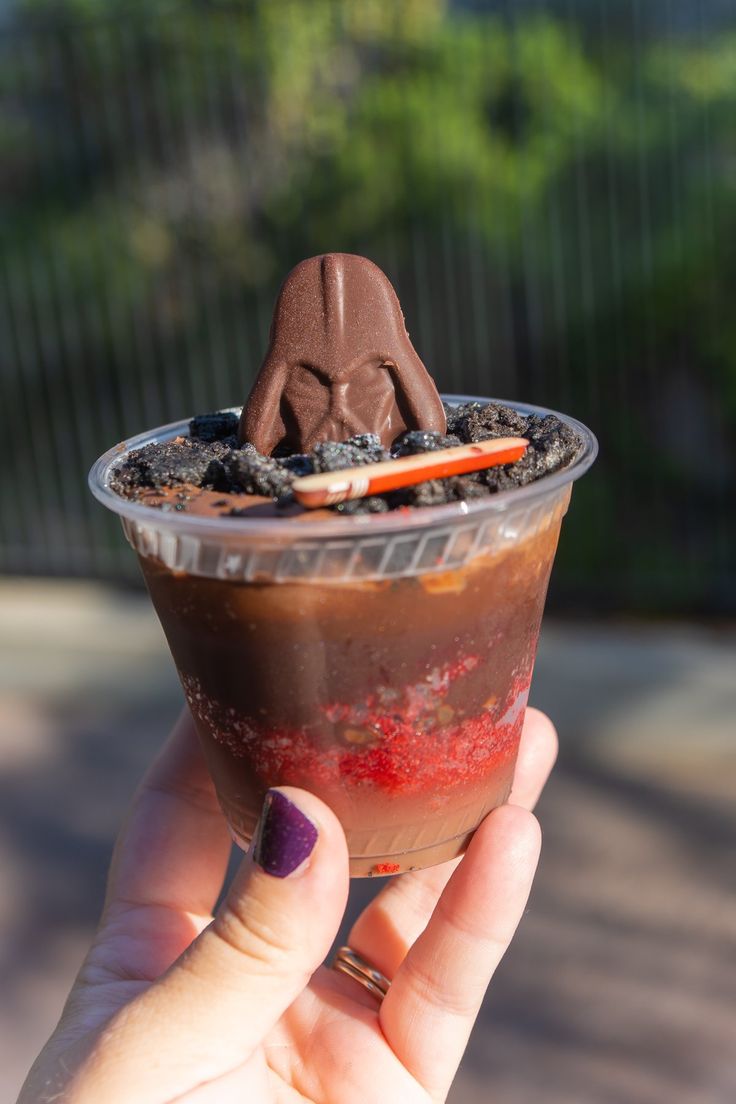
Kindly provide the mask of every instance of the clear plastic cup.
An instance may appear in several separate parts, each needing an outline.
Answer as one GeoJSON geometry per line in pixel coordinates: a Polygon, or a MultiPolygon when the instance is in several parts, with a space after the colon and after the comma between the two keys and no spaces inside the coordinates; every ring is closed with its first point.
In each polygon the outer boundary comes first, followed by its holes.
{"type": "MultiPolygon", "coordinates": [[[[509,796],[550,572],[572,484],[593,463],[598,445],[589,430],[575,419],[556,414],[581,435],[581,452],[570,466],[525,487],[467,502],[379,514],[329,518],[205,517],[157,510],[119,496],[109,488],[111,470],[127,451],[188,433],[185,421],[137,436],[103,455],[89,474],[94,495],[121,518],[125,534],[138,556],[150,594],[168,640],[224,814],[237,843],[248,846],[268,787],[283,784],[301,786],[319,795],[338,814],[347,835],[352,876],[398,873],[447,861],[462,852],[483,816],[509,796]]],[[[557,412],[505,401],[522,414],[557,412]]],[[[449,403],[491,400],[448,396],[449,403]]]]}

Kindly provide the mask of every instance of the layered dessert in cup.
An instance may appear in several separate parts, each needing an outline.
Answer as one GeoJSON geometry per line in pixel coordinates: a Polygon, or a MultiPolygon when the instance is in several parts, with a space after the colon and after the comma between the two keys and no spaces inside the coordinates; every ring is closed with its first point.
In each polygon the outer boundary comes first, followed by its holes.
{"type": "Polygon", "coordinates": [[[249,845],[267,788],[287,783],[313,791],[334,808],[346,832],[353,876],[392,874],[444,862],[462,853],[481,819],[509,796],[552,562],[572,485],[595,459],[595,438],[571,417],[524,404],[439,395],[409,339],[396,295],[384,274],[365,258],[333,254],[304,261],[286,279],[277,301],[268,352],[246,407],[208,414],[141,434],[102,456],[89,476],[94,495],[120,516],[166,634],[224,814],[237,843],[249,845]],[[372,465],[435,453],[496,438],[522,438],[526,449],[515,463],[370,493],[312,511],[300,505],[296,494],[309,475],[361,467],[369,478],[372,465]]]}

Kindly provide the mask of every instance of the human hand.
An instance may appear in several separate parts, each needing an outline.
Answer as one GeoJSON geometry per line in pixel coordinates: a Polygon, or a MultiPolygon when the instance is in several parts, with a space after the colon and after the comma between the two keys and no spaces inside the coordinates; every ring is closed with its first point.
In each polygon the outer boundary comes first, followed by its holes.
{"type": "Polygon", "coordinates": [[[138,790],[114,852],[102,921],[55,1031],[30,1072],[17,1104],[307,1104],[427,1103],[445,1100],[493,972],[511,940],[526,903],[539,852],[539,827],[530,812],[554,762],[557,741],[551,722],[536,710],[528,710],[510,802],[486,817],[461,860],[391,879],[362,913],[351,931],[349,945],[392,981],[381,1005],[353,979],[321,965],[341,923],[349,887],[346,838],[330,808],[306,791],[283,787],[272,804],[261,847],[245,857],[222,907],[211,915],[226,873],[231,842],[188,715],[184,714],[138,790]]]}

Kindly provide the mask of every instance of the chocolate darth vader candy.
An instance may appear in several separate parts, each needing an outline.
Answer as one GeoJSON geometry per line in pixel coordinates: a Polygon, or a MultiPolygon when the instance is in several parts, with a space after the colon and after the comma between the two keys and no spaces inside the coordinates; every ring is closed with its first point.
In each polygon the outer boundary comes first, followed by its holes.
{"type": "Polygon", "coordinates": [[[368,259],[356,255],[334,253],[310,258],[297,265],[286,277],[276,302],[267,354],[240,420],[239,440],[251,442],[264,455],[275,451],[308,452],[320,441],[343,441],[358,434],[375,433],[386,448],[405,430],[431,430],[444,434],[447,421],[437,389],[409,339],[397,295],[384,273],[368,259]]]}

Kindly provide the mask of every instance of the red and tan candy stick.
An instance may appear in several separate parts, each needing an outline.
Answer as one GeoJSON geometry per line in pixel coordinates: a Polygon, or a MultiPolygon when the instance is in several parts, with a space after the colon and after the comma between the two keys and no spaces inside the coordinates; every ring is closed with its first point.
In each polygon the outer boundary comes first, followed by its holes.
{"type": "Polygon", "coordinates": [[[513,462],[523,455],[529,443],[525,438],[509,437],[483,441],[473,444],[439,450],[368,465],[298,478],[292,487],[296,500],[306,508],[318,508],[357,498],[403,488],[429,480],[463,474],[513,462]]]}

